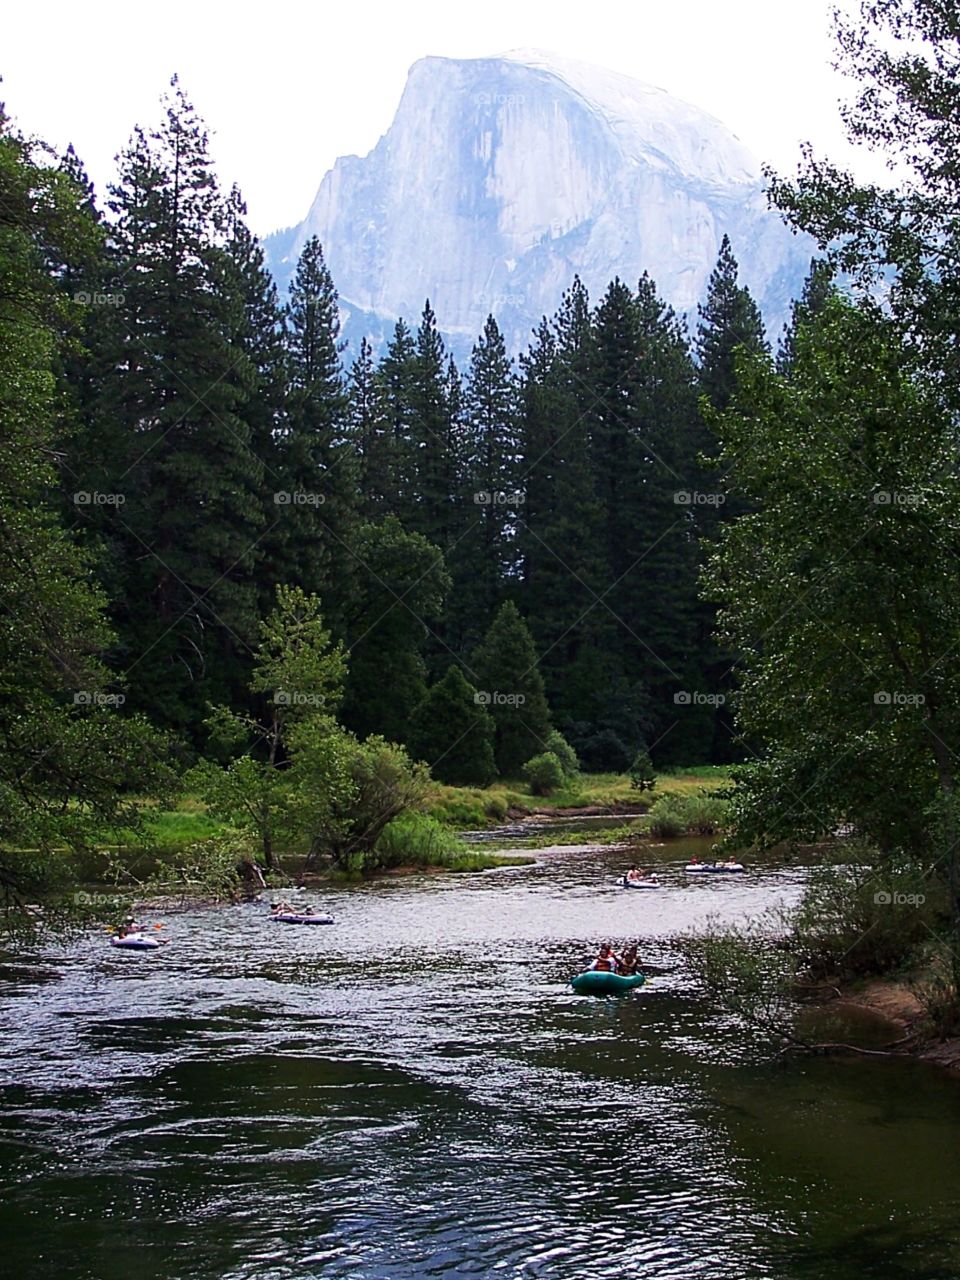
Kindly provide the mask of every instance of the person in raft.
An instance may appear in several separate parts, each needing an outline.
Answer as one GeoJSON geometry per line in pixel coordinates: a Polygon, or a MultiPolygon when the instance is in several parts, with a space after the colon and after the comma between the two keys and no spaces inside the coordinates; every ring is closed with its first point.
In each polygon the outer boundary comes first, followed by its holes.
{"type": "Polygon", "coordinates": [[[639,966],[638,953],[638,946],[634,943],[625,948],[620,959],[620,967],[618,971],[624,976],[634,976],[638,971],[639,966]]]}
{"type": "Polygon", "coordinates": [[[598,955],[590,967],[591,971],[617,973],[620,967],[620,961],[607,942],[600,946],[598,955]]]}

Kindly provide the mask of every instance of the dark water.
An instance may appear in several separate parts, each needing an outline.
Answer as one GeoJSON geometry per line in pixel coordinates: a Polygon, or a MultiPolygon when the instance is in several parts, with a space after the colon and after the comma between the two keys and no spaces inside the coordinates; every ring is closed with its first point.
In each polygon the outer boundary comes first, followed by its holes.
{"type": "Polygon", "coordinates": [[[960,1275],[960,1085],[920,1066],[856,1061],[772,1062],[701,1001],[667,939],[713,914],[740,918],[797,893],[802,872],[772,868],[737,879],[685,884],[677,845],[650,854],[665,861],[663,890],[647,893],[613,888],[624,855],[575,847],[543,854],[544,865],[471,877],[417,877],[332,892],[319,899],[338,919],[329,929],[274,924],[255,906],[167,917],[170,945],[147,956],[111,951],[102,936],[5,967],[0,975],[0,1272],[13,1277],[274,1280],[296,1277],[715,1278],[956,1280],[960,1275]],[[598,939],[639,937],[657,975],[645,990],[617,1001],[576,997],[566,984],[598,939]]]}

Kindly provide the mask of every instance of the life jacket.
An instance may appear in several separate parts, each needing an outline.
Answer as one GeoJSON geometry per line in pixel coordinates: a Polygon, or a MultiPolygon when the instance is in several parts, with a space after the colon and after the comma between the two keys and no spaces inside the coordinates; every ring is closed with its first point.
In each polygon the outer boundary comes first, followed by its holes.
{"type": "Polygon", "coordinates": [[[595,971],[602,972],[616,972],[616,966],[612,955],[608,956],[598,956],[593,967],[595,971]]]}

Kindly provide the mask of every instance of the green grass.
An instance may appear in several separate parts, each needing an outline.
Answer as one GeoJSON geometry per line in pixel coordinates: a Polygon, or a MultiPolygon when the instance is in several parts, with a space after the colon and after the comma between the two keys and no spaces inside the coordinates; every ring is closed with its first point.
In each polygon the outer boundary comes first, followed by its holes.
{"type": "MultiPolygon", "coordinates": [[[[536,813],[563,815],[566,810],[595,807],[624,812],[623,820],[599,830],[579,830],[531,839],[531,848],[550,844],[617,843],[649,830],[647,818],[626,819],[627,812],[642,813],[664,797],[691,797],[720,787],[730,778],[727,766],[706,766],[659,774],[655,791],[639,792],[632,788],[628,776],[615,774],[580,775],[575,784],[546,798],[532,795],[525,781],[501,779],[486,789],[449,787],[437,784],[429,795],[425,813],[407,829],[406,848],[391,849],[387,865],[434,866],[456,871],[475,871],[506,864],[489,846],[482,852],[465,847],[453,834],[458,829],[480,829],[508,821],[508,817],[536,813]]],[[[147,803],[142,804],[143,829],[103,831],[100,843],[103,850],[114,850],[123,862],[131,857],[154,857],[161,861],[221,832],[223,825],[208,814],[201,800],[187,793],[170,810],[147,803]]],[[[529,863],[530,858],[507,859],[506,865],[529,863]]],[[[296,851],[280,850],[281,859],[296,851]]]]}
{"type": "Polygon", "coordinates": [[[628,776],[620,774],[582,774],[574,785],[545,797],[534,796],[523,780],[499,780],[486,789],[457,788],[438,785],[428,799],[427,812],[445,824],[462,829],[481,828],[504,821],[509,814],[527,814],[537,812],[555,812],[561,814],[566,810],[593,807],[597,808],[646,810],[662,795],[694,795],[702,790],[713,791],[729,781],[729,768],[725,766],[701,766],[658,774],[655,791],[639,792],[632,787],[628,776]]]}

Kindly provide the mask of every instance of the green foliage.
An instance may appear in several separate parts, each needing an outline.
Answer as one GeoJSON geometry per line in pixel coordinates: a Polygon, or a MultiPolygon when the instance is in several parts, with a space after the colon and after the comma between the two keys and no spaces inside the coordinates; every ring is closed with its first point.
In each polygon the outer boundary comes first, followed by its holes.
{"type": "Polygon", "coordinates": [[[724,926],[713,920],[699,935],[691,935],[683,940],[683,951],[692,972],[709,995],[726,1010],[757,1031],[797,1044],[793,1025],[795,1009],[794,995],[798,969],[797,959],[781,946],[772,930],[773,922],[767,919],[740,926],[724,926]]]}
{"type": "Polygon", "coordinates": [[[494,722],[485,707],[477,702],[477,691],[464,678],[458,667],[451,666],[443,678],[432,687],[411,717],[407,740],[411,753],[428,764],[434,777],[447,785],[485,787],[496,777],[496,768],[493,751],[495,729],[494,722]]]}
{"type": "Polygon", "coordinates": [[[499,773],[504,776],[515,776],[533,753],[542,749],[550,728],[549,713],[532,637],[514,603],[508,602],[498,610],[484,641],[473,660],[474,673],[481,697],[489,708],[496,727],[496,762],[499,773]]]}
{"type": "Polygon", "coordinates": [[[889,972],[917,960],[932,935],[947,917],[947,900],[942,883],[915,864],[904,860],[894,862],[878,859],[875,851],[858,844],[845,855],[851,860],[840,867],[821,867],[812,872],[800,906],[785,918],[790,930],[790,948],[811,975],[847,978],[889,972]]]}
{"type": "Polygon", "coordinates": [[[351,656],[350,672],[343,712],[344,722],[361,737],[377,731],[399,742],[405,741],[412,713],[427,693],[424,653],[430,622],[438,618],[450,582],[440,549],[419,534],[406,532],[398,517],[390,515],[382,523],[361,525],[354,540],[348,634],[351,656]]]}
{"type": "Polygon", "coordinates": [[[701,789],[693,793],[667,793],[659,796],[649,810],[649,829],[652,834],[661,837],[671,837],[683,834],[713,835],[724,829],[729,821],[728,803],[720,796],[701,789]]]}
{"type": "Polygon", "coordinates": [[[254,448],[255,401],[263,388],[247,333],[249,285],[231,251],[235,212],[221,195],[212,171],[206,128],[175,80],[157,128],[137,131],[119,158],[119,174],[110,191],[110,249],[105,287],[114,304],[100,306],[83,410],[82,449],[67,451],[73,488],[114,500],[98,506],[93,497],[76,512],[105,550],[102,565],[118,631],[120,663],[133,671],[128,706],[146,711],[156,723],[198,736],[207,702],[230,702],[242,696],[248,648],[255,640],[261,597],[255,577],[258,543],[266,527],[263,461],[254,448]]]}
{"type": "Polygon", "coordinates": [[[412,763],[403,748],[374,736],[362,742],[331,724],[313,718],[302,722],[291,730],[292,763],[290,771],[293,799],[311,856],[329,854],[335,865],[354,870],[376,866],[375,848],[386,825],[409,810],[421,808],[431,783],[426,766],[412,763]]]}
{"type": "Polygon", "coordinates": [[[656,784],[656,778],[649,753],[646,749],[641,749],[635,756],[630,769],[631,787],[641,792],[654,790],[656,784]]]}
{"type": "Polygon", "coordinates": [[[552,752],[544,752],[530,759],[523,767],[522,773],[534,795],[546,796],[562,787],[566,779],[561,760],[552,752]]]}
{"type": "Polygon", "coordinates": [[[857,308],[835,297],[808,328],[801,330],[789,381],[777,375],[766,358],[743,361],[739,396],[718,423],[724,457],[736,458],[739,481],[759,509],[730,525],[711,566],[710,585],[721,604],[720,622],[731,643],[745,655],[737,706],[741,729],[766,746],[758,763],[739,770],[735,819],[744,840],[819,839],[853,815],[859,831],[884,851],[931,852],[933,839],[928,813],[938,787],[952,788],[952,756],[960,747],[960,667],[934,657],[951,653],[960,624],[960,572],[955,556],[932,556],[929,549],[957,544],[960,484],[955,465],[955,427],[936,386],[919,374],[889,320],[867,305],[857,308]]]}
{"type": "Polygon", "coordinates": [[[447,827],[435,817],[423,813],[409,812],[394,819],[385,827],[367,864],[383,868],[403,866],[452,866],[466,851],[465,845],[447,827]]]}
{"type": "Polygon", "coordinates": [[[340,700],[347,667],[340,646],[334,646],[322,619],[319,600],[297,587],[277,586],[275,608],[262,623],[249,690],[262,699],[262,717],[239,715],[224,707],[212,709],[208,722],[214,743],[228,749],[243,748],[244,753],[223,768],[209,760],[201,760],[190,774],[189,783],[202,796],[212,814],[258,843],[266,868],[273,867],[275,842],[289,842],[300,825],[288,774],[291,729],[317,722],[321,738],[335,732],[332,714],[340,700]]]}
{"type": "Polygon", "coordinates": [[[337,295],[318,240],[311,236],[304,245],[291,286],[283,331],[288,382],[284,426],[277,439],[277,467],[274,524],[278,541],[281,579],[299,584],[329,600],[328,614],[336,614],[337,632],[342,632],[343,591],[329,592],[330,585],[347,581],[352,568],[349,551],[356,506],[356,453],[347,440],[348,399],[338,353],[339,319],[337,295]]]}
{"type": "Polygon", "coordinates": [[[99,657],[112,638],[103,616],[104,595],[91,583],[90,561],[77,550],[60,525],[55,498],[57,482],[52,463],[63,426],[55,373],[69,345],[64,335],[77,312],[43,268],[45,255],[77,259],[95,250],[100,235],[85,205],[85,194],[68,175],[37,159],[36,148],[17,135],[0,109],[0,437],[0,730],[4,746],[0,759],[0,908],[20,910],[28,900],[46,900],[48,920],[59,901],[65,905],[74,879],[76,853],[87,847],[104,826],[136,825],[140,815],[125,799],[136,788],[162,795],[175,782],[164,741],[139,718],[122,719],[118,709],[126,696],[99,657]]]}
{"type": "Polygon", "coordinates": [[[575,751],[557,729],[553,729],[546,736],[544,743],[546,751],[555,755],[560,762],[563,771],[565,782],[569,783],[577,778],[579,771],[579,762],[575,751]]]}
{"type": "Polygon", "coordinates": [[[473,352],[464,390],[464,427],[462,476],[459,480],[460,503],[465,507],[464,531],[450,551],[449,561],[454,582],[449,611],[456,652],[469,653],[482,641],[484,620],[492,617],[503,597],[505,582],[516,575],[518,558],[515,525],[523,506],[518,407],[518,390],[511,360],[495,320],[489,316],[473,352]]]}
{"type": "Polygon", "coordinates": [[[924,969],[910,984],[926,1015],[934,1034],[941,1040],[956,1037],[960,1032],[960,993],[954,973],[954,957],[951,948],[938,946],[926,960],[924,969]]]}
{"type": "Polygon", "coordinates": [[[490,824],[504,822],[508,815],[508,799],[501,793],[444,787],[431,791],[427,802],[430,813],[446,824],[463,829],[480,829],[490,824]]]}

